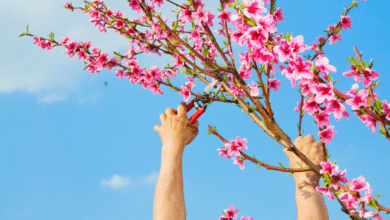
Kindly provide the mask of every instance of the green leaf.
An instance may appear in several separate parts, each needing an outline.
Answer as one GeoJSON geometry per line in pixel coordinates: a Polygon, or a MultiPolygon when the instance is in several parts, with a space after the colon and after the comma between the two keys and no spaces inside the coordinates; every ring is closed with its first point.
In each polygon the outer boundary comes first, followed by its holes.
{"type": "Polygon", "coordinates": [[[23,36],[24,36],[28,35],[26,33],[22,33],[19,37],[19,38],[23,36]]]}
{"type": "Polygon", "coordinates": [[[368,67],[370,70],[373,66],[373,59],[371,59],[369,64],[368,67]]]}
{"type": "Polygon", "coordinates": [[[29,25],[27,25],[26,30],[27,35],[28,33],[28,29],[29,25]]]}
{"type": "Polygon", "coordinates": [[[295,162],[299,165],[297,166],[301,166],[302,165],[298,162],[295,162]]]}
{"type": "Polygon", "coordinates": [[[327,156],[327,160],[330,158],[331,154],[330,154],[327,156]]]}
{"type": "Polygon", "coordinates": [[[381,192],[380,192],[377,197],[376,200],[378,200],[381,194],[381,192]]]}
{"type": "Polygon", "coordinates": [[[290,173],[287,178],[288,179],[293,173],[290,173]]]}
{"type": "Polygon", "coordinates": [[[379,131],[382,136],[386,137],[386,132],[384,130],[383,131],[381,127],[379,130],[379,131]]]}
{"type": "Polygon", "coordinates": [[[372,198],[371,198],[368,205],[373,208],[376,209],[380,208],[376,205],[376,204],[374,199],[372,198]]]}
{"type": "Polygon", "coordinates": [[[257,170],[262,166],[263,166],[260,162],[258,163],[259,167],[258,165],[257,170]]]}
{"type": "Polygon", "coordinates": [[[280,162],[278,162],[281,167],[284,168],[283,164],[280,162]]]}
{"type": "Polygon", "coordinates": [[[341,79],[339,78],[337,78],[333,83],[334,86],[336,83],[337,82],[341,79]]]}
{"type": "Polygon", "coordinates": [[[332,165],[336,165],[336,159],[332,164],[332,165]]]}

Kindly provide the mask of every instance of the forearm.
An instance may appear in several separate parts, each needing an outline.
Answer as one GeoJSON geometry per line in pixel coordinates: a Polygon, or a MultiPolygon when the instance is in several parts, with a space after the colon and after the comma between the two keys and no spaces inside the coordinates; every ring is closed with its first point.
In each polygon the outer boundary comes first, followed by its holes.
{"type": "Polygon", "coordinates": [[[153,211],[153,220],[168,220],[173,219],[182,220],[186,219],[186,213],[184,199],[183,183],[182,170],[182,153],[170,153],[162,152],[161,166],[158,180],[155,193],[153,211]]]}
{"type": "Polygon", "coordinates": [[[294,173],[294,177],[296,184],[296,200],[298,220],[329,220],[329,218],[327,210],[322,193],[316,191],[315,187],[319,185],[319,178],[312,175],[307,175],[307,173],[301,173],[301,175],[295,175],[294,173]]]}

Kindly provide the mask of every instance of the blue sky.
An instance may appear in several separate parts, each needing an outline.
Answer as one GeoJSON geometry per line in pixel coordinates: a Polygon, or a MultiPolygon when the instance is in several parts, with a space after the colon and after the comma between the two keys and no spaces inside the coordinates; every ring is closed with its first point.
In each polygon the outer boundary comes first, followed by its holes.
{"type": "MultiPolygon", "coordinates": [[[[34,45],[31,37],[18,38],[28,24],[30,34],[45,37],[54,31],[56,41],[71,34],[70,41],[93,42],[92,48],[99,47],[112,58],[114,51],[124,54],[129,47],[128,40],[108,29],[104,35],[88,21],[92,18],[78,10],[72,12],[62,8],[66,1],[40,0],[1,0],[0,49],[0,173],[0,219],[152,219],[154,193],[160,167],[162,143],[159,136],[153,129],[156,124],[161,124],[159,116],[167,107],[176,108],[184,97],[162,85],[163,95],[155,95],[138,84],[131,84],[128,80],[116,78],[114,70],[91,74],[76,56],[73,62],[68,55],[63,54],[64,47],[57,47],[50,51],[44,50],[34,45]]],[[[257,166],[246,161],[243,171],[230,160],[219,156],[216,149],[224,145],[216,136],[207,135],[207,125],[216,125],[219,133],[227,140],[239,136],[248,140],[246,153],[272,165],[277,165],[279,161],[288,166],[288,157],[282,152],[283,148],[270,138],[238,107],[223,103],[213,103],[199,120],[200,124],[198,137],[184,150],[183,170],[185,201],[188,219],[218,219],[222,212],[232,204],[239,209],[238,218],[251,216],[255,219],[296,219],[295,184],[293,177],[286,179],[288,174],[274,171],[256,170],[257,166]]],[[[354,54],[353,45],[362,51],[364,61],[374,60],[374,70],[380,74],[381,85],[376,91],[384,99],[390,96],[390,80],[386,75],[389,68],[387,38],[390,34],[389,19],[387,15],[388,1],[372,1],[368,0],[351,11],[352,29],[342,32],[342,42],[323,47],[331,64],[337,67],[337,73],[331,73],[333,78],[341,78],[335,87],[342,91],[349,90],[354,82],[351,78],[342,77],[342,73],[348,70],[349,64],[345,59],[354,54]]],[[[341,170],[347,169],[346,178],[353,179],[363,175],[373,190],[374,197],[381,191],[379,202],[382,206],[390,207],[388,184],[390,180],[390,143],[377,132],[372,134],[346,105],[351,117],[340,121],[330,120],[337,133],[328,149],[331,154],[330,161],[336,160],[341,170]]],[[[277,6],[283,8],[285,21],[279,23],[278,32],[285,30],[304,37],[307,46],[329,26],[337,22],[344,6],[350,6],[351,0],[326,1],[278,0],[277,6]]],[[[294,140],[297,134],[298,114],[293,111],[299,98],[296,87],[292,89],[289,81],[277,71],[275,77],[282,80],[279,93],[271,93],[276,120],[288,135],[294,140]]],[[[139,57],[141,67],[157,66],[161,67],[173,59],[151,55],[139,57]]],[[[126,1],[108,0],[104,3],[114,11],[120,10],[129,18],[136,17],[126,1]]],[[[330,219],[348,219],[337,202],[326,199],[330,219]]],[[[312,116],[305,116],[303,120],[305,135],[311,133],[319,140],[312,116]]],[[[186,80],[182,74],[171,81],[179,88],[186,80]]],[[[199,92],[203,90],[204,84],[199,82],[192,91],[199,92]]],[[[84,5],[82,0],[69,1],[75,6],[84,5]]],[[[209,8],[216,12],[215,6],[206,1],[209,8]]],[[[166,7],[163,16],[168,17],[170,8],[166,7]]],[[[245,48],[235,47],[236,54],[245,48]]]]}

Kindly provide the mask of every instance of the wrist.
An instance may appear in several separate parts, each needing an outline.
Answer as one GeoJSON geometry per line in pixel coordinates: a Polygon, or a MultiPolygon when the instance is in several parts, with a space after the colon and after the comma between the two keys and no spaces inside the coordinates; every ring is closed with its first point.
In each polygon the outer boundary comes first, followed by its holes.
{"type": "Polygon", "coordinates": [[[319,185],[320,175],[317,174],[312,171],[306,171],[308,172],[304,172],[294,173],[294,178],[297,186],[310,186],[315,188],[315,187],[319,185]]]}
{"type": "Polygon", "coordinates": [[[162,147],[162,158],[167,158],[178,159],[182,157],[184,149],[184,145],[183,144],[173,143],[164,143],[162,147]]]}

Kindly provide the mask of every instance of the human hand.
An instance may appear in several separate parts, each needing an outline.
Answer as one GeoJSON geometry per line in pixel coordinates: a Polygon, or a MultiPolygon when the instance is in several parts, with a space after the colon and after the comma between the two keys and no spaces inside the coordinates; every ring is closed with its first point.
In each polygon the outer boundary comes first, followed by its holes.
{"type": "Polygon", "coordinates": [[[197,121],[193,124],[191,124],[187,116],[186,104],[185,102],[181,102],[178,107],[177,111],[171,108],[167,108],[165,113],[160,114],[160,119],[163,125],[157,125],[153,128],[160,136],[161,140],[163,144],[163,151],[177,151],[183,153],[185,146],[191,143],[198,134],[199,130],[198,131],[199,122],[197,121]]]}
{"type": "MultiPolygon", "coordinates": [[[[325,157],[322,144],[320,141],[315,141],[314,136],[310,134],[305,137],[299,136],[293,143],[304,155],[316,165],[320,165],[321,161],[325,161],[325,157]]],[[[303,161],[296,156],[293,152],[289,151],[288,152],[286,148],[282,150],[288,157],[290,161],[290,168],[310,168],[303,161]],[[297,164],[299,162],[300,166],[297,164]]],[[[294,173],[294,179],[297,181],[314,177],[319,180],[320,176],[313,171],[308,171],[306,172],[298,172],[294,173]]]]}

